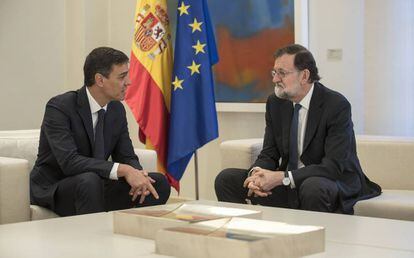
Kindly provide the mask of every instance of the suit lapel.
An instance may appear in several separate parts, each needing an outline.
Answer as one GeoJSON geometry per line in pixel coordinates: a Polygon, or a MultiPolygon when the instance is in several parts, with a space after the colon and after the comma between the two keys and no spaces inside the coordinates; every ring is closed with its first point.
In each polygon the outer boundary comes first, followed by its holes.
{"type": "Polygon", "coordinates": [[[88,99],[87,100],[86,86],[84,86],[76,92],[78,92],[78,97],[77,101],[78,107],[77,112],[79,113],[88,136],[91,148],[91,151],[94,141],[94,136],[93,129],[91,112],[88,99]]]}
{"type": "Polygon", "coordinates": [[[285,154],[289,154],[289,147],[290,131],[291,123],[293,112],[293,105],[291,101],[285,101],[282,105],[282,135],[283,149],[285,154]]]}
{"type": "Polygon", "coordinates": [[[302,153],[304,153],[306,150],[315,134],[317,128],[322,114],[323,98],[323,93],[321,87],[319,83],[315,82],[313,94],[310,103],[305,134],[303,149],[302,153]]]}

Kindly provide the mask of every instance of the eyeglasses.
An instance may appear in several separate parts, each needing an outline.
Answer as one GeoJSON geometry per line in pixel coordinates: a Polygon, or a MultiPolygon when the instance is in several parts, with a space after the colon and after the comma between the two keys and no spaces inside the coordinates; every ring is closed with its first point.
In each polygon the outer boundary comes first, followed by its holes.
{"type": "Polygon", "coordinates": [[[287,75],[295,72],[296,71],[292,71],[278,70],[271,70],[271,74],[272,78],[276,76],[277,75],[278,77],[282,79],[286,77],[287,75]]]}

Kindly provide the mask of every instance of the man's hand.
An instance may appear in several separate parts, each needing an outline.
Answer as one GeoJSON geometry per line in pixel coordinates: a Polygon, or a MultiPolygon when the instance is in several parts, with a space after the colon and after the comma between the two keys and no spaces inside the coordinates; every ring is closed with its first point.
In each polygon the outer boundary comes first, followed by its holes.
{"type": "Polygon", "coordinates": [[[139,204],[142,204],[147,196],[151,194],[157,199],[159,198],[158,193],[152,185],[155,181],[150,177],[146,171],[141,171],[134,168],[128,165],[120,164],[118,168],[118,177],[125,177],[126,182],[132,187],[129,193],[132,197],[132,201],[135,201],[139,194],[140,196],[139,204]]]}
{"type": "Polygon", "coordinates": [[[248,188],[248,196],[254,195],[261,197],[266,197],[270,195],[273,188],[277,186],[282,185],[282,181],[284,177],[284,171],[274,171],[258,168],[253,171],[252,175],[245,180],[243,186],[248,188]]]}
{"type": "Polygon", "coordinates": [[[256,173],[255,172],[255,176],[258,178],[255,180],[255,184],[263,191],[267,192],[280,185],[282,185],[282,181],[284,177],[284,172],[282,171],[273,171],[262,169],[256,173]]]}

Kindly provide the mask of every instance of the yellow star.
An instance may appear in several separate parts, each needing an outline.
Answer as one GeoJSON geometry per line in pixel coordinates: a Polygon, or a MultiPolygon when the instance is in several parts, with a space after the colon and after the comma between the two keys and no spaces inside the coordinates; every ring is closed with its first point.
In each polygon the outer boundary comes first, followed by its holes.
{"type": "Polygon", "coordinates": [[[178,89],[183,89],[182,84],[182,82],[185,80],[179,80],[177,76],[175,76],[175,78],[174,82],[171,83],[174,85],[174,91],[178,89]]]}
{"type": "Polygon", "coordinates": [[[199,40],[197,40],[197,44],[192,46],[194,48],[196,52],[195,54],[198,54],[200,52],[205,53],[204,48],[207,45],[205,44],[201,44],[199,40]]]}
{"type": "Polygon", "coordinates": [[[185,5],[184,2],[184,0],[181,4],[181,5],[178,9],[180,12],[180,16],[184,14],[185,14],[189,15],[188,11],[188,7],[189,9],[190,5],[185,5]]]}
{"type": "Polygon", "coordinates": [[[192,64],[191,66],[187,66],[187,68],[191,70],[191,75],[195,74],[193,73],[198,73],[200,74],[199,68],[201,65],[202,64],[197,64],[193,61],[192,60],[192,64]]]}
{"type": "Polygon", "coordinates": [[[189,24],[190,27],[192,27],[192,33],[193,33],[197,30],[201,32],[202,30],[201,31],[201,26],[203,22],[198,22],[196,18],[195,17],[193,23],[189,24]]]}

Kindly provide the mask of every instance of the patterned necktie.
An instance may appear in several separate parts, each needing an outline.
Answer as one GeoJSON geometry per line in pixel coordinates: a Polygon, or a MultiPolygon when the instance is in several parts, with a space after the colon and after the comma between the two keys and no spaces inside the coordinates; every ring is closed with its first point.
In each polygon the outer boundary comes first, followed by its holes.
{"type": "Polygon", "coordinates": [[[293,117],[292,119],[290,133],[289,154],[289,170],[296,170],[298,167],[298,131],[299,111],[302,105],[298,104],[295,104],[294,109],[293,117]]]}
{"type": "Polygon", "coordinates": [[[105,110],[101,108],[98,112],[98,118],[97,123],[95,129],[95,137],[93,153],[93,157],[99,159],[104,159],[104,134],[103,132],[104,124],[105,110]]]}

